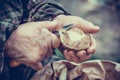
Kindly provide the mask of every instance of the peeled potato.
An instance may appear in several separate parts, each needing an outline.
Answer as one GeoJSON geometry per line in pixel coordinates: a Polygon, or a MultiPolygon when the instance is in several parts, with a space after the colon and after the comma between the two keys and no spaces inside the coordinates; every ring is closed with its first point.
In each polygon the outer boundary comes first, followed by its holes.
{"type": "Polygon", "coordinates": [[[90,34],[86,33],[85,33],[81,30],[77,28],[73,28],[75,29],[71,29],[67,31],[63,29],[59,30],[60,38],[61,42],[65,47],[76,50],[80,50],[87,49],[90,45],[91,39],[90,34]]]}

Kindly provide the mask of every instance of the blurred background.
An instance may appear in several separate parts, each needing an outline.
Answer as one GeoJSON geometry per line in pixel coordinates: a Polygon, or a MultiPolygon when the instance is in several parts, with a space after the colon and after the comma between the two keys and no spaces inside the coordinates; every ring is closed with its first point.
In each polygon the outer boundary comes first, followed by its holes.
{"type": "Polygon", "coordinates": [[[96,38],[97,46],[97,50],[95,54],[93,55],[91,59],[98,59],[111,60],[117,62],[119,62],[120,64],[120,0],[55,0],[61,3],[65,8],[67,11],[73,15],[79,16],[99,26],[100,26],[100,32],[94,35],[95,40],[96,38]]]}

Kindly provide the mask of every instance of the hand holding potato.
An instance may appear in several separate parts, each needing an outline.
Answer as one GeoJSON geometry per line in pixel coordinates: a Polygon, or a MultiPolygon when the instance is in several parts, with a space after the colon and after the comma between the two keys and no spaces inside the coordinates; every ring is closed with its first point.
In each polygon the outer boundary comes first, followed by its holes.
{"type": "MultiPolygon", "coordinates": [[[[78,28],[82,30],[82,31],[86,33],[93,34],[97,33],[99,31],[99,27],[92,24],[92,23],[85,20],[81,18],[76,16],[72,16],[68,15],[69,16],[64,15],[61,15],[57,16],[54,20],[57,22],[61,25],[75,24],[74,25],[73,29],[74,28],[78,28]]],[[[78,51],[74,50],[70,50],[65,48],[60,48],[62,51],[66,59],[70,61],[77,62],[79,63],[80,62],[87,60],[91,57],[91,53],[92,54],[95,52],[96,48],[96,43],[93,37],[92,36],[91,34],[91,38],[90,47],[84,50],[76,50],[78,51]]]]}

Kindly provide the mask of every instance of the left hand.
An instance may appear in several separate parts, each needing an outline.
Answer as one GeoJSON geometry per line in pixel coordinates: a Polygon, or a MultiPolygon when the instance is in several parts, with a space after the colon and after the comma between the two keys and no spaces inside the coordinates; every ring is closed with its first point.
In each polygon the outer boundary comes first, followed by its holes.
{"type": "MultiPolygon", "coordinates": [[[[53,19],[56,21],[61,25],[63,26],[66,25],[70,24],[74,24],[74,27],[76,27],[84,31],[85,32],[89,32],[87,33],[93,34],[97,33],[99,31],[99,27],[92,24],[92,23],[85,20],[79,17],[75,16],[68,16],[64,15],[60,15],[55,18],[53,19]]],[[[96,44],[95,40],[92,36],[91,34],[91,43],[89,48],[85,50],[75,51],[74,50],[62,49],[62,51],[66,59],[70,61],[77,62],[78,63],[89,59],[94,52],[95,54],[96,48],[96,44]]]]}
{"type": "Polygon", "coordinates": [[[4,46],[4,52],[5,56],[9,59],[9,63],[10,67],[15,67],[21,65],[19,64],[23,64],[30,67],[35,70],[41,69],[42,68],[42,64],[41,61],[42,61],[51,55],[52,55],[53,51],[53,49],[58,47],[60,43],[60,42],[57,36],[52,33],[51,34],[52,28],[56,27],[57,23],[53,21],[42,21],[40,22],[32,22],[26,23],[19,25],[17,29],[13,32],[12,33],[9,38],[6,42],[4,46]]]}

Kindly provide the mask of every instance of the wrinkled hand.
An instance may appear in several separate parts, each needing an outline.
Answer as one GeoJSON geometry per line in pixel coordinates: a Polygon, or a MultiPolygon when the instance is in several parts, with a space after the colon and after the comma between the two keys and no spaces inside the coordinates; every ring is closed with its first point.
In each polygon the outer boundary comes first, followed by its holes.
{"type": "MultiPolygon", "coordinates": [[[[87,33],[93,34],[98,32],[99,31],[99,27],[92,24],[92,23],[85,20],[79,17],[75,16],[70,16],[61,15],[57,16],[54,20],[59,23],[59,24],[63,26],[63,25],[74,24],[74,28],[75,27],[79,28],[85,32],[89,32],[87,33]]],[[[64,55],[67,60],[75,62],[81,62],[89,59],[94,52],[95,52],[96,48],[96,43],[93,37],[92,36],[91,34],[91,42],[91,43],[89,48],[85,50],[76,51],[72,50],[64,49],[62,47],[63,53],[64,55]]]]}
{"type": "Polygon", "coordinates": [[[44,21],[42,22],[34,22],[26,23],[21,25],[12,33],[10,37],[7,41],[4,46],[4,52],[6,57],[10,57],[11,59],[10,66],[13,67],[18,66],[20,64],[24,64],[31,67],[36,70],[41,68],[42,66],[43,65],[39,62],[43,60],[48,56],[50,56],[53,52],[53,48],[54,48],[58,47],[60,43],[59,39],[55,35],[50,32],[55,27],[57,23],[52,21],[51,22],[49,21],[44,21]]]}

